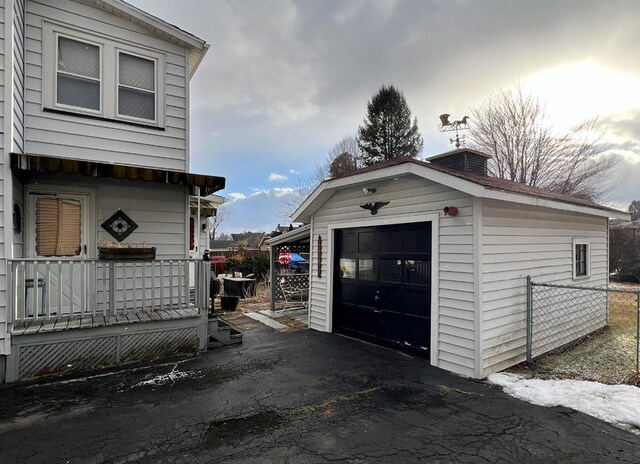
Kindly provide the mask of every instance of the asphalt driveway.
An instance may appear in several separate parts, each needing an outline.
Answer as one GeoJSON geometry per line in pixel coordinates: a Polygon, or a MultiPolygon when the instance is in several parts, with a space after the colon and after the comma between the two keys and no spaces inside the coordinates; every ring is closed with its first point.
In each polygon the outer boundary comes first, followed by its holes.
{"type": "Polygon", "coordinates": [[[282,462],[303,463],[328,462],[403,462],[574,463],[640,462],[640,437],[583,414],[564,408],[543,408],[516,400],[485,384],[460,378],[429,366],[427,362],[339,336],[308,331],[276,333],[269,329],[256,329],[247,333],[242,346],[218,349],[202,355],[107,373],[88,378],[0,388],[0,463],[137,463],[282,462]]]}

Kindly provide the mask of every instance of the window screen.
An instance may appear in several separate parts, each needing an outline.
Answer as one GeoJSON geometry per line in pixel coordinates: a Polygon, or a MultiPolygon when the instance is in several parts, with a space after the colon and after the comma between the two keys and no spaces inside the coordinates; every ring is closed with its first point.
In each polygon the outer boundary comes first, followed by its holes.
{"type": "Polygon", "coordinates": [[[587,244],[575,244],[575,276],[587,276],[587,244]]]}
{"type": "Polygon", "coordinates": [[[119,57],[118,90],[118,114],[152,121],[156,119],[155,96],[155,61],[120,52],[119,57]]]}
{"type": "Polygon", "coordinates": [[[99,111],[100,107],[100,50],[98,46],[64,37],[58,37],[58,51],[56,97],[56,103],[99,111]]]}
{"type": "Polygon", "coordinates": [[[79,200],[48,198],[37,198],[36,203],[36,225],[35,238],[37,255],[45,257],[58,256],[76,256],[81,254],[81,204],[79,200]]]}

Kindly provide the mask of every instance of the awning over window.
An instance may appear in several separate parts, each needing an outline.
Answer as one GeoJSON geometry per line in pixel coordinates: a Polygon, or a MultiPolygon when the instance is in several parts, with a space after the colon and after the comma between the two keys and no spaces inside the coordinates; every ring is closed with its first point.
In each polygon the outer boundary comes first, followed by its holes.
{"type": "Polygon", "coordinates": [[[103,178],[125,179],[135,181],[140,181],[189,186],[191,195],[196,193],[193,187],[200,187],[200,196],[206,196],[225,188],[225,178],[221,177],[174,171],[93,162],[36,155],[11,153],[11,169],[18,175],[36,172],[61,173],[103,178]]]}

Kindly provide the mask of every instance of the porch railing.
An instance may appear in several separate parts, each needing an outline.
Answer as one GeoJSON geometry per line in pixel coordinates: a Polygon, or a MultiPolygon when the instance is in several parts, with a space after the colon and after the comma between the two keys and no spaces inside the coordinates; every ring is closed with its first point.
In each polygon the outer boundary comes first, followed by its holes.
{"type": "Polygon", "coordinates": [[[183,259],[166,259],[143,261],[126,261],[87,259],[60,260],[42,259],[8,259],[10,278],[9,300],[14,323],[41,320],[53,320],[63,317],[115,316],[135,312],[180,311],[186,309],[196,309],[200,312],[208,307],[210,263],[199,260],[183,259]]]}

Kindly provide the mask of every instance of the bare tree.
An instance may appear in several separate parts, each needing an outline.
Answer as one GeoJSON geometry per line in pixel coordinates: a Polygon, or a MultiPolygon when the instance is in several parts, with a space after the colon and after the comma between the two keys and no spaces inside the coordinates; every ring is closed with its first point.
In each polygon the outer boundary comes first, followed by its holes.
{"type": "MultiPolygon", "coordinates": [[[[335,144],[329,151],[327,157],[323,163],[317,167],[313,177],[318,183],[326,179],[346,174],[349,169],[354,166],[356,169],[361,166],[362,152],[359,146],[358,141],[355,135],[350,135],[345,137],[335,144]],[[353,163],[349,162],[347,166],[345,166],[345,170],[338,169],[335,174],[331,172],[332,165],[334,164],[335,160],[346,153],[354,159],[353,163]]],[[[343,156],[340,162],[346,162],[347,158],[343,156]]]]}
{"type": "Polygon", "coordinates": [[[228,205],[222,204],[216,210],[216,215],[209,219],[210,227],[211,239],[214,240],[216,239],[216,234],[219,228],[231,215],[233,211],[228,205]]]}
{"type": "Polygon", "coordinates": [[[329,167],[329,174],[330,178],[334,178],[344,176],[350,174],[358,169],[357,158],[348,152],[344,152],[335,158],[334,158],[329,167]]]}
{"type": "Polygon", "coordinates": [[[315,170],[310,177],[303,179],[298,179],[293,193],[285,197],[281,204],[279,217],[289,220],[291,216],[313,190],[323,181],[339,175],[343,175],[360,167],[361,152],[356,138],[353,134],[345,137],[335,144],[329,151],[327,157],[321,164],[317,165],[315,170]],[[339,161],[335,161],[345,153],[348,153],[353,159],[352,161],[343,156],[339,161]],[[335,172],[332,173],[332,165],[335,172]],[[337,166],[339,162],[342,166],[337,166]]]}
{"type": "Polygon", "coordinates": [[[315,176],[311,176],[310,178],[304,179],[297,179],[296,186],[292,194],[285,196],[282,202],[279,216],[286,220],[290,220],[292,215],[319,183],[315,178],[315,176]]]}
{"type": "Polygon", "coordinates": [[[633,274],[640,274],[640,244],[636,237],[634,229],[616,228],[609,229],[609,272],[615,272],[633,274]]]}
{"type": "Polygon", "coordinates": [[[598,130],[597,119],[590,119],[579,124],[565,134],[557,134],[549,123],[544,105],[534,96],[524,91],[520,84],[510,89],[504,89],[493,94],[480,105],[472,109],[471,146],[492,156],[489,166],[489,175],[557,192],[595,199],[602,196],[605,190],[603,184],[615,167],[615,158],[604,154],[610,147],[602,142],[602,132],[598,130]]]}

